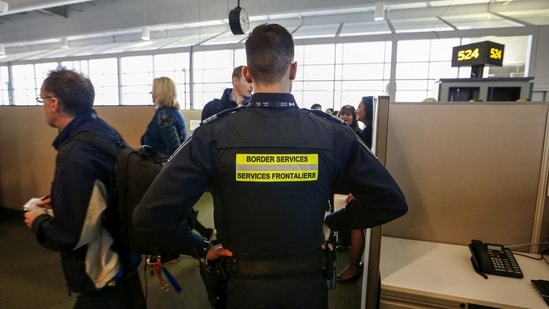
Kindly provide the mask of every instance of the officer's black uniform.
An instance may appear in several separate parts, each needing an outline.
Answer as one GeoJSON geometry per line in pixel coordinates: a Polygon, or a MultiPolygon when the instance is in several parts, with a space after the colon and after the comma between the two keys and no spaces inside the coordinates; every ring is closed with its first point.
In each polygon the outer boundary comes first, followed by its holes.
{"type": "Polygon", "coordinates": [[[349,127],[327,115],[299,109],[291,94],[255,93],[249,105],[214,121],[208,122],[196,129],[191,140],[181,147],[154,182],[137,208],[133,218],[137,228],[156,241],[159,245],[183,251],[193,244],[188,240],[195,239],[182,219],[208,187],[214,199],[214,218],[219,240],[239,261],[229,266],[229,307],[255,308],[259,304],[269,304],[268,308],[327,308],[327,287],[319,266],[319,252],[324,239],[322,228],[327,202],[336,187],[342,193],[352,192],[356,199],[355,203],[327,217],[326,222],[331,229],[374,227],[397,218],[407,212],[407,206],[403,195],[394,180],[349,127]]]}

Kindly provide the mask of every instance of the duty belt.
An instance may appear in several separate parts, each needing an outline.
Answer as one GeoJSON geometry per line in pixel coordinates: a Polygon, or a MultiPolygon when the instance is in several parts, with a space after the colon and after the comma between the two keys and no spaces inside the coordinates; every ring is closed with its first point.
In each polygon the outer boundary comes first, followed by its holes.
{"type": "Polygon", "coordinates": [[[300,257],[284,258],[262,259],[249,259],[236,257],[234,256],[226,258],[224,268],[229,276],[234,276],[251,277],[258,276],[303,274],[323,272],[327,266],[327,259],[323,251],[317,254],[300,257]]]}

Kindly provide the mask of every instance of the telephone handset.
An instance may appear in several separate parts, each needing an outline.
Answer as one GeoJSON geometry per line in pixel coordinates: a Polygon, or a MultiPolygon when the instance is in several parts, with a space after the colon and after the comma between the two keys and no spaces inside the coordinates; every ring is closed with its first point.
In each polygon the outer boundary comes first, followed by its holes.
{"type": "Polygon", "coordinates": [[[471,261],[476,272],[477,272],[487,279],[486,274],[491,274],[510,277],[523,278],[523,274],[513,254],[510,249],[498,244],[483,243],[481,240],[472,240],[469,247],[472,254],[471,261]]]}

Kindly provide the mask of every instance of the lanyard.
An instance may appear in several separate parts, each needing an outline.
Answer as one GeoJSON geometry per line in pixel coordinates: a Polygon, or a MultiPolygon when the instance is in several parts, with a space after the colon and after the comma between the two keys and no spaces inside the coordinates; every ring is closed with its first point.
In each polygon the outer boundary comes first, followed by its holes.
{"type": "Polygon", "coordinates": [[[261,107],[283,108],[295,107],[296,108],[298,107],[296,102],[292,101],[286,101],[288,102],[280,101],[269,102],[263,101],[253,101],[249,103],[250,106],[261,107]]]}

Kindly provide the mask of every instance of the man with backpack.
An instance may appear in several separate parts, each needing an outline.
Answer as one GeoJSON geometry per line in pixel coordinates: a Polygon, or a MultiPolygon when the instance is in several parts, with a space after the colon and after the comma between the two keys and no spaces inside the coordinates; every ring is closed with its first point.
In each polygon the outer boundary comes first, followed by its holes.
{"type": "Polygon", "coordinates": [[[59,133],[53,142],[54,148],[58,151],[54,176],[50,193],[37,204],[45,210],[24,212],[25,224],[31,229],[39,243],[46,248],[59,252],[68,290],[78,295],[73,308],[147,308],[137,269],[142,255],[131,253],[122,245],[117,236],[117,217],[116,210],[107,206],[113,185],[115,158],[109,154],[88,143],[71,138],[83,132],[94,134],[122,148],[124,144],[116,130],[99,117],[93,107],[95,93],[91,81],[82,75],[70,70],[61,69],[50,72],[42,84],[37,101],[43,104],[45,120],[48,125],[58,129],[59,133]],[[53,209],[53,215],[46,213],[46,208],[53,209]]]}

